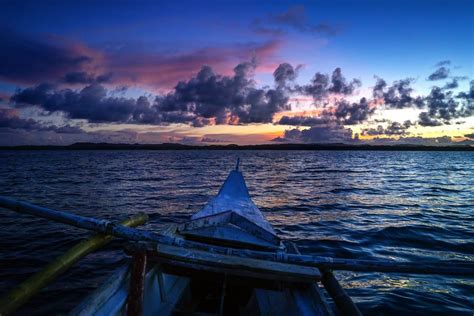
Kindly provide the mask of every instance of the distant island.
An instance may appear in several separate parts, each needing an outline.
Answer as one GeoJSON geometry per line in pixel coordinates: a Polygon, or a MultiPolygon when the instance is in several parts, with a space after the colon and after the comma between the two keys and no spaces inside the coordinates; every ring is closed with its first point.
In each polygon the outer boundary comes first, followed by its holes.
{"type": "Polygon", "coordinates": [[[395,145],[379,145],[334,143],[328,144],[297,144],[293,143],[285,144],[238,145],[234,144],[226,145],[190,145],[175,143],[149,144],[129,144],[97,143],[77,143],[63,146],[47,145],[0,146],[0,150],[338,150],[391,151],[474,151],[474,147],[467,145],[435,146],[411,145],[407,144],[395,145]]]}

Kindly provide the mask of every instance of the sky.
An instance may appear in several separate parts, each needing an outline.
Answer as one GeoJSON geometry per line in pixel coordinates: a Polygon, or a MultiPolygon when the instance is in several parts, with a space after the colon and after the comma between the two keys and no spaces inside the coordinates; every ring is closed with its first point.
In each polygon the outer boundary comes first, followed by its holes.
{"type": "Polygon", "coordinates": [[[7,1],[0,2],[0,145],[65,145],[77,142],[219,144],[317,143],[378,144],[474,145],[474,2],[470,0],[354,1],[110,1],[7,1]]]}

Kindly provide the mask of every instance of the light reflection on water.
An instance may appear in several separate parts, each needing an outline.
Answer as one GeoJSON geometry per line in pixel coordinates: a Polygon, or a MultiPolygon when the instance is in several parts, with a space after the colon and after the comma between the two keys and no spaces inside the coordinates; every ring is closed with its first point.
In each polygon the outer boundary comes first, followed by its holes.
{"type": "MultiPolygon", "coordinates": [[[[1,151],[0,156],[0,194],[27,200],[49,207],[107,219],[119,219],[140,211],[148,213],[151,219],[146,229],[160,229],[170,222],[183,222],[216,193],[238,156],[253,199],[282,237],[296,241],[303,253],[352,258],[376,259],[380,258],[410,261],[448,259],[474,260],[474,154],[466,152],[397,152],[193,151],[93,151],[59,152],[36,151],[15,152],[1,151]]],[[[338,277],[366,315],[447,314],[472,315],[474,291],[473,279],[372,273],[337,272],[338,277]]],[[[0,292],[12,286],[87,235],[82,231],[62,225],[48,223],[43,220],[1,211],[0,216],[0,292]]],[[[80,298],[100,283],[110,271],[125,261],[117,242],[88,257],[32,301],[22,312],[47,315],[52,311],[65,312],[77,303],[80,298]]]]}

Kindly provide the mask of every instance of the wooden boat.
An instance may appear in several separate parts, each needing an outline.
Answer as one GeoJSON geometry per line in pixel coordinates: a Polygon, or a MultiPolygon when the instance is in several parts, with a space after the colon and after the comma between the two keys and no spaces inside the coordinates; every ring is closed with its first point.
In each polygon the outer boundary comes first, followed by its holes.
{"type": "MultiPolygon", "coordinates": [[[[140,255],[139,246],[131,245],[127,251],[135,258],[131,266],[122,268],[71,312],[71,315],[120,315],[124,314],[163,315],[329,315],[333,314],[318,283],[322,276],[318,268],[246,258],[241,258],[198,250],[184,249],[176,246],[160,245],[160,252],[144,248],[140,255]],[[131,292],[136,289],[140,292],[134,298],[131,292]]],[[[189,221],[181,225],[172,225],[163,233],[168,236],[215,245],[235,248],[295,253],[299,253],[294,244],[282,242],[271,226],[251,199],[244,179],[237,166],[236,170],[231,171],[217,195],[206,204],[203,209],[191,216],[189,221]]]]}

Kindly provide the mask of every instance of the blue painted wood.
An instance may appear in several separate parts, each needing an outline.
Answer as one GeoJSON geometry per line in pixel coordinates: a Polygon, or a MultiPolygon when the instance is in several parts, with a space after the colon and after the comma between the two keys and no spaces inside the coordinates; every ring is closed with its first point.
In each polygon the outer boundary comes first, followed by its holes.
{"type": "Polygon", "coordinates": [[[226,242],[227,245],[238,246],[245,247],[243,246],[252,247],[252,246],[269,250],[276,250],[281,249],[276,245],[268,242],[262,239],[260,239],[249,233],[244,231],[238,227],[229,223],[222,225],[218,226],[214,226],[199,228],[194,229],[190,231],[182,232],[187,236],[191,236],[206,241],[213,241],[226,242]]]}
{"type": "Polygon", "coordinates": [[[244,243],[250,245],[267,248],[275,248],[281,246],[281,241],[276,235],[272,227],[266,220],[257,207],[251,199],[244,179],[241,172],[238,169],[238,162],[235,170],[231,171],[224,183],[220,189],[218,195],[211,199],[203,208],[203,209],[192,216],[190,221],[180,226],[179,232],[188,236],[201,237],[218,241],[225,241],[229,246],[233,243],[240,245],[244,243]]]}
{"type": "MultiPolygon", "coordinates": [[[[71,316],[107,316],[111,315],[120,316],[125,314],[130,277],[128,265],[119,269],[106,280],[101,287],[92,293],[68,314],[71,316]]],[[[171,315],[177,303],[190,285],[190,279],[185,277],[177,276],[166,274],[162,274],[164,284],[160,287],[159,277],[160,269],[154,267],[147,273],[145,283],[143,305],[143,315],[171,315]],[[163,292],[166,299],[165,301],[161,299],[163,292]]]]}
{"type": "Polygon", "coordinates": [[[241,172],[237,170],[231,171],[221,188],[217,196],[213,198],[205,205],[203,209],[192,216],[191,220],[231,211],[240,215],[246,218],[251,222],[274,235],[276,235],[272,227],[264,217],[251,199],[244,179],[241,172]]]}
{"type": "Polygon", "coordinates": [[[190,221],[179,226],[179,232],[184,235],[188,235],[197,236],[202,235],[202,237],[211,238],[218,240],[234,241],[238,243],[246,243],[252,245],[252,244],[263,247],[277,249],[281,244],[281,240],[275,235],[255,224],[246,218],[232,211],[227,211],[220,213],[200,218],[190,221]]]}

